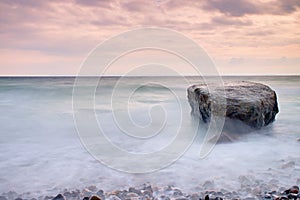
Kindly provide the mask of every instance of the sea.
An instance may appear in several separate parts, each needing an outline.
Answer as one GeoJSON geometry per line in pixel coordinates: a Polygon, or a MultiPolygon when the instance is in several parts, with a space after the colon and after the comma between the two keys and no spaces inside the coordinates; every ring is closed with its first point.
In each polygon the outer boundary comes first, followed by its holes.
{"type": "Polygon", "coordinates": [[[106,191],[128,189],[146,183],[159,187],[170,185],[192,193],[200,190],[207,186],[216,189],[236,190],[240,188],[243,180],[264,183],[269,190],[276,190],[281,187],[289,187],[300,183],[300,76],[229,76],[219,77],[224,81],[252,81],[266,84],[276,91],[279,105],[279,111],[274,122],[270,125],[243,135],[233,142],[216,144],[205,156],[199,156],[208,128],[190,116],[191,109],[187,98],[187,89],[190,85],[212,81],[214,78],[196,77],[84,77],[79,80],[75,77],[0,77],[0,194],[11,191],[30,196],[54,195],[66,189],[81,189],[94,185],[106,191]],[[176,147],[169,151],[163,151],[174,143],[176,147]],[[115,153],[122,150],[122,154],[115,153]]]}

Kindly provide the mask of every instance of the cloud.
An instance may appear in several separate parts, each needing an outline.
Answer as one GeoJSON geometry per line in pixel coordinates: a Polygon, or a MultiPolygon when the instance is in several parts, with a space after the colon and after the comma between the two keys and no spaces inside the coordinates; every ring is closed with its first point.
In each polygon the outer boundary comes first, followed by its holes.
{"type": "MultiPolygon", "coordinates": [[[[228,65],[231,58],[238,58],[232,60],[232,63],[239,61],[238,57],[245,60],[239,64],[245,65],[248,57],[259,57],[263,58],[267,56],[278,57],[287,56],[299,57],[299,24],[297,20],[300,15],[299,0],[192,0],[152,0],[148,1],[130,0],[125,1],[117,0],[68,0],[64,1],[56,0],[47,1],[25,0],[0,0],[0,50],[5,49],[6,55],[23,55],[23,60],[27,58],[27,65],[33,64],[42,66],[53,59],[57,61],[58,65],[64,66],[58,62],[65,57],[70,59],[70,63],[75,64],[71,60],[85,55],[98,44],[108,38],[128,30],[146,26],[168,28],[181,32],[206,48],[208,52],[216,58],[227,59],[224,63],[228,65]],[[35,56],[45,57],[44,62],[34,63],[35,56]]],[[[21,63],[10,59],[10,66],[14,65],[16,70],[21,63]]],[[[4,66],[6,58],[0,55],[0,65],[4,66]]],[[[282,62],[281,65],[288,65],[290,62],[282,62]]]]}
{"type": "Polygon", "coordinates": [[[300,8],[300,1],[298,0],[276,0],[265,2],[264,2],[257,0],[206,0],[203,2],[205,2],[202,6],[203,9],[206,10],[218,11],[228,16],[241,17],[245,15],[259,15],[266,14],[275,15],[290,14],[296,11],[300,8]]]}
{"type": "Polygon", "coordinates": [[[74,0],[74,3],[77,4],[90,7],[98,7],[107,8],[111,8],[114,6],[112,6],[115,1],[113,0],[74,0]]]}
{"type": "Polygon", "coordinates": [[[48,1],[44,1],[28,0],[2,0],[1,3],[5,4],[9,4],[9,5],[13,6],[17,7],[15,6],[30,7],[43,7],[48,4],[48,1]]]}
{"type": "Polygon", "coordinates": [[[274,34],[274,31],[268,30],[257,30],[255,31],[251,31],[246,33],[246,35],[251,36],[269,36],[274,34]]]}
{"type": "Polygon", "coordinates": [[[277,8],[279,12],[278,14],[283,13],[283,14],[288,13],[292,13],[296,11],[296,10],[300,8],[300,1],[298,0],[283,0],[279,1],[279,0],[274,2],[276,6],[277,3],[277,8]]]}
{"type": "Polygon", "coordinates": [[[253,24],[252,21],[248,20],[244,20],[228,18],[224,17],[213,17],[211,21],[214,25],[224,25],[228,26],[226,25],[233,26],[249,26],[253,24]]]}
{"type": "Polygon", "coordinates": [[[243,16],[247,14],[255,14],[260,13],[260,10],[258,6],[250,1],[244,0],[206,0],[204,6],[203,4],[203,9],[208,10],[216,10],[224,14],[234,16],[243,16]]]}
{"type": "Polygon", "coordinates": [[[149,8],[149,6],[153,6],[154,5],[149,5],[149,1],[145,2],[139,1],[125,1],[121,3],[122,7],[123,8],[127,10],[127,11],[134,12],[143,12],[149,8]]]}

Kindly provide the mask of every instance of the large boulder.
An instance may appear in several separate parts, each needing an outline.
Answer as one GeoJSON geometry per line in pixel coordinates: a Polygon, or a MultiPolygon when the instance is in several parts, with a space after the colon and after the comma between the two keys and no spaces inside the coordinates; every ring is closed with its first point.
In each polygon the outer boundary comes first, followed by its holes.
{"type": "MultiPolygon", "coordinates": [[[[279,112],[276,94],[271,88],[263,84],[245,81],[240,81],[238,82],[225,82],[223,86],[212,87],[208,88],[206,84],[193,85],[188,88],[188,99],[192,109],[191,113],[205,123],[209,122],[212,112],[212,107],[217,108],[225,108],[225,117],[230,119],[242,121],[244,123],[254,128],[260,128],[269,124],[275,120],[275,115],[279,112]],[[226,101],[218,101],[218,98],[226,99],[226,101]],[[225,105],[219,105],[217,104],[227,104],[225,105]]],[[[214,112],[215,114],[219,112],[214,112]]]]}

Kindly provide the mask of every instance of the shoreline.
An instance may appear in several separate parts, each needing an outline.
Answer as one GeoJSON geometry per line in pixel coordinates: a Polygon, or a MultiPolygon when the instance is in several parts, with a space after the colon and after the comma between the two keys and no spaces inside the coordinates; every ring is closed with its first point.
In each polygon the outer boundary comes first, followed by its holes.
{"type": "MultiPolygon", "coordinates": [[[[82,189],[65,189],[58,193],[54,193],[51,195],[34,195],[29,192],[23,194],[19,194],[13,191],[4,192],[0,196],[0,200],[23,200],[27,199],[32,200],[106,200],[179,200],[200,200],[204,199],[207,200],[211,199],[215,200],[238,199],[252,200],[259,199],[281,200],[286,199],[300,200],[299,186],[293,185],[289,188],[279,187],[276,191],[272,185],[260,184],[256,182],[252,183],[245,177],[241,177],[241,188],[234,191],[229,191],[225,189],[214,189],[213,185],[213,181],[206,181],[203,185],[203,189],[199,188],[199,191],[191,193],[187,193],[179,188],[174,186],[158,187],[149,183],[145,183],[139,186],[133,187],[129,187],[125,189],[119,189],[111,191],[105,191],[94,185],[89,186],[82,189]]],[[[300,182],[299,178],[296,183],[300,182]]]]}

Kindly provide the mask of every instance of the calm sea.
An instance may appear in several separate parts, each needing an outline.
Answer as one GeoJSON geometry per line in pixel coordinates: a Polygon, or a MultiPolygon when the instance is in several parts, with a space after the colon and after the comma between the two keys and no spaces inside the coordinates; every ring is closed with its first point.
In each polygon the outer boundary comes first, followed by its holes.
{"type": "MultiPolygon", "coordinates": [[[[218,144],[206,158],[200,159],[198,155],[205,132],[200,127],[191,146],[183,156],[171,165],[152,173],[140,174],[125,173],[110,168],[96,160],[86,149],[82,143],[76,129],[73,114],[83,110],[94,112],[98,125],[109,141],[119,148],[124,149],[129,153],[144,153],[144,158],[138,161],[142,163],[149,158],[149,153],[163,149],[176,139],[176,135],[179,129],[184,130],[189,137],[195,125],[190,114],[186,90],[189,85],[204,82],[199,77],[188,77],[184,80],[180,77],[128,77],[121,80],[117,77],[110,77],[102,78],[96,88],[94,78],[86,78],[81,82],[79,94],[76,100],[81,102],[80,107],[72,107],[72,95],[75,77],[37,77],[33,78],[15,77],[6,77],[0,78],[0,193],[12,190],[22,193],[27,192],[41,194],[52,194],[66,188],[83,188],[90,185],[95,185],[105,190],[121,189],[139,185],[146,182],[159,186],[173,185],[181,188],[187,192],[197,191],[205,181],[210,180],[214,182],[214,187],[234,190],[241,187],[240,180],[242,176],[247,176],[249,180],[264,182],[275,189],[280,186],[289,187],[295,184],[300,176],[300,115],[300,76],[270,76],[262,77],[247,76],[242,77],[223,77],[224,81],[245,80],[259,82],[268,85],[277,92],[280,111],[273,124],[244,136],[235,142],[227,144],[218,144]],[[134,138],[140,133],[141,138],[134,138]]],[[[112,156],[110,152],[102,152],[108,159],[112,156]]],[[[86,123],[87,133],[91,124],[86,123]]]]}

